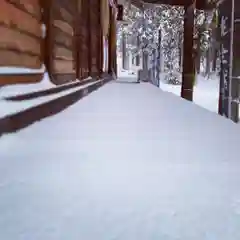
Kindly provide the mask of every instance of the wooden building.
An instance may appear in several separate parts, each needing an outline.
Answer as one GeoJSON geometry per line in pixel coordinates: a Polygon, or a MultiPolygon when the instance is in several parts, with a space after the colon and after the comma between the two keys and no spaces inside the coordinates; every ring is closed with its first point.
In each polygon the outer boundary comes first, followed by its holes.
{"type": "Polygon", "coordinates": [[[0,67],[4,69],[11,67],[19,68],[19,74],[15,68],[14,74],[10,72],[2,70],[0,74],[0,85],[23,83],[32,83],[41,81],[43,77],[44,72],[48,72],[50,79],[54,84],[59,85],[68,82],[84,79],[88,77],[99,78],[105,70],[109,73],[116,72],[116,33],[116,11],[115,2],[110,2],[106,0],[28,0],[18,1],[2,0],[0,3],[0,67]],[[108,51],[108,59],[107,68],[103,69],[104,44],[108,51]],[[22,73],[22,69],[26,69],[26,73],[22,73]]]}

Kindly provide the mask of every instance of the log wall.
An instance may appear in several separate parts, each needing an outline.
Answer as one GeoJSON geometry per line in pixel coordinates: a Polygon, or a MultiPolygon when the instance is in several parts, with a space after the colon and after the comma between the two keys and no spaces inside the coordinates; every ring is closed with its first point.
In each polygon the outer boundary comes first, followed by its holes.
{"type": "MultiPolygon", "coordinates": [[[[43,62],[42,36],[41,7],[39,0],[1,0],[0,3],[0,67],[6,67],[27,68],[33,70],[37,70],[41,69],[43,62]]],[[[0,85],[7,83],[24,82],[39,82],[42,78],[42,73],[38,74],[33,74],[25,79],[20,73],[18,78],[15,74],[7,74],[5,70],[5,74],[0,74],[0,85]]]]}
{"type": "Polygon", "coordinates": [[[86,78],[90,76],[96,78],[102,74],[103,54],[102,40],[103,36],[102,15],[102,0],[4,0],[0,0],[0,7],[0,85],[39,82],[43,77],[44,72],[48,71],[51,81],[56,85],[86,78]],[[7,67],[13,67],[23,69],[27,68],[26,73],[14,72],[3,73],[2,69],[7,67]]]}

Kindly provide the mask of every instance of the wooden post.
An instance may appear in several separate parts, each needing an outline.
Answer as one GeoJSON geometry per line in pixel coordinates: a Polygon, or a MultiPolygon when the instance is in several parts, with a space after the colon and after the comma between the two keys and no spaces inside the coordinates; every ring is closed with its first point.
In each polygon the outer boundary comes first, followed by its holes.
{"type": "Polygon", "coordinates": [[[52,47],[53,46],[49,45],[53,43],[52,36],[52,28],[50,27],[52,23],[51,14],[50,9],[52,5],[52,1],[41,0],[41,6],[43,10],[42,19],[42,21],[45,25],[46,29],[46,35],[45,39],[42,44],[41,49],[42,53],[42,57],[46,68],[51,78],[50,71],[51,73],[51,67],[50,63],[52,56],[51,57],[52,51],[52,47]]]}
{"type": "MultiPolygon", "coordinates": [[[[104,52],[103,45],[103,36],[102,29],[100,26],[99,33],[99,45],[98,60],[98,65],[99,77],[101,77],[103,73],[103,57],[104,55],[103,50],[104,52]]],[[[101,21],[101,7],[99,10],[99,21],[101,21]]]]}
{"type": "Polygon", "coordinates": [[[222,105],[221,103],[222,108],[221,111],[224,116],[228,118],[230,117],[230,106],[231,102],[230,98],[231,94],[230,88],[231,82],[231,64],[232,60],[231,53],[232,52],[231,47],[231,30],[230,32],[232,22],[231,17],[232,19],[231,11],[232,13],[232,0],[227,0],[222,2],[220,6],[221,24],[221,59],[222,65],[221,63],[220,82],[220,87],[221,85],[220,93],[222,100],[222,105]]]}
{"type": "Polygon", "coordinates": [[[112,36],[112,61],[113,59],[112,68],[115,75],[116,78],[117,76],[117,22],[115,17],[115,13],[113,11],[112,18],[112,34],[111,32],[112,36]]]}
{"type": "Polygon", "coordinates": [[[237,0],[227,0],[222,2],[220,6],[221,24],[221,61],[220,84],[219,113],[229,118],[235,122],[239,122],[239,86],[240,66],[240,50],[238,44],[240,40],[240,2],[237,0]]]}
{"type": "Polygon", "coordinates": [[[76,49],[75,55],[76,63],[75,62],[76,72],[76,78],[80,80],[82,78],[81,57],[81,43],[80,26],[79,26],[81,23],[81,3],[82,2],[78,1],[78,5],[76,13],[75,26],[75,38],[74,36],[76,49]]]}
{"type": "Polygon", "coordinates": [[[224,97],[225,93],[224,80],[224,76],[225,68],[228,67],[224,59],[224,50],[223,52],[224,44],[224,36],[222,36],[222,26],[221,28],[222,22],[221,24],[222,19],[222,15],[223,15],[222,11],[222,7],[221,5],[219,9],[218,20],[218,40],[220,44],[219,50],[220,54],[220,71],[219,76],[220,74],[219,92],[218,110],[218,114],[220,115],[224,115],[224,109],[225,101],[224,97]]]}
{"type": "Polygon", "coordinates": [[[233,16],[232,27],[232,32],[233,30],[232,37],[233,37],[232,44],[233,42],[232,49],[232,61],[231,88],[231,99],[232,97],[231,106],[231,118],[235,123],[239,122],[239,97],[240,77],[240,51],[239,47],[240,35],[240,4],[239,0],[233,0],[233,6],[232,11],[233,9],[232,18],[233,16]]]}
{"type": "Polygon", "coordinates": [[[111,37],[112,31],[112,8],[113,7],[109,6],[109,26],[110,24],[109,28],[108,41],[108,73],[111,74],[112,74],[112,41],[111,37]]]}
{"type": "Polygon", "coordinates": [[[92,9],[90,4],[90,0],[86,1],[87,8],[84,10],[87,11],[87,31],[88,47],[88,76],[92,76],[93,72],[92,71],[92,28],[91,17],[91,13],[92,9]]]}
{"type": "Polygon", "coordinates": [[[112,52],[113,44],[112,38],[113,26],[113,19],[112,8],[113,7],[109,6],[109,23],[110,27],[109,25],[108,43],[108,73],[112,75],[113,71],[112,73],[113,67],[113,56],[112,52]]]}
{"type": "Polygon", "coordinates": [[[117,69],[116,57],[117,59],[116,52],[116,21],[114,13],[114,10],[112,6],[109,6],[109,13],[110,11],[109,18],[110,24],[108,40],[109,44],[108,53],[109,57],[108,66],[108,73],[115,77],[117,76],[116,67],[117,69]]]}
{"type": "Polygon", "coordinates": [[[184,35],[183,64],[182,85],[181,93],[181,97],[187,100],[192,101],[193,99],[193,89],[195,74],[194,64],[193,47],[193,40],[194,22],[194,18],[195,2],[190,5],[185,6],[184,23],[184,35]]]}
{"type": "Polygon", "coordinates": [[[96,71],[97,78],[101,78],[102,74],[103,64],[103,36],[102,32],[101,17],[102,12],[101,5],[101,0],[98,0],[96,6],[96,12],[97,16],[96,17],[98,21],[98,24],[96,28],[95,28],[97,39],[97,43],[96,62],[96,71]]]}

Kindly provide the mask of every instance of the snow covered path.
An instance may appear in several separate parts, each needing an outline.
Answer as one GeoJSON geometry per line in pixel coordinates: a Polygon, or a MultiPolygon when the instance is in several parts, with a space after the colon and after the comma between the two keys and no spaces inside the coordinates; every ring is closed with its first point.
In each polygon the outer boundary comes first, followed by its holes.
{"type": "Polygon", "coordinates": [[[239,156],[240,130],[238,126],[227,120],[171,94],[163,92],[149,84],[109,83],[60,114],[38,123],[14,135],[3,136],[0,141],[0,239],[10,240],[152,240],[240,240],[240,165],[239,156]]]}

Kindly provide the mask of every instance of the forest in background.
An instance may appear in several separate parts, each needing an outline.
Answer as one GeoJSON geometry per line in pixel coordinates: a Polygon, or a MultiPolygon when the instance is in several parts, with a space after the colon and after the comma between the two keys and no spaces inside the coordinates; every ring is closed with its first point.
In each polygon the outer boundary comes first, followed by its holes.
{"type": "MultiPolygon", "coordinates": [[[[124,8],[124,22],[118,22],[118,50],[122,56],[123,68],[128,69],[131,60],[134,65],[139,66],[152,64],[151,59],[154,54],[159,55],[161,59],[156,63],[161,71],[167,72],[165,81],[172,84],[181,84],[181,77],[178,73],[182,73],[183,47],[183,34],[184,8],[180,7],[165,5],[151,5],[145,4],[143,11],[131,5],[124,8]]],[[[219,72],[220,60],[219,56],[220,46],[218,39],[219,33],[219,24],[218,9],[214,9],[210,11],[195,10],[194,37],[194,62],[196,74],[200,74],[207,78],[211,78],[211,75],[219,72]]]]}

